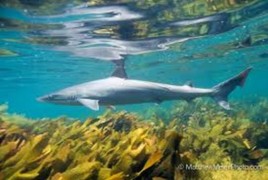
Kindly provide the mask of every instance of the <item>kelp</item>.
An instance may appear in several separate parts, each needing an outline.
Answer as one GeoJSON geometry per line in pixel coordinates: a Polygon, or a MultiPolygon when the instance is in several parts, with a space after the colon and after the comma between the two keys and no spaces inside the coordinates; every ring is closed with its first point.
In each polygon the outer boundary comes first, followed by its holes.
{"type": "Polygon", "coordinates": [[[187,177],[198,177],[202,179],[231,179],[241,177],[249,177],[261,179],[263,177],[267,176],[267,155],[266,157],[268,127],[266,123],[266,120],[263,115],[267,111],[263,111],[266,107],[266,99],[261,99],[255,102],[251,109],[249,111],[248,104],[243,104],[235,103],[238,110],[229,112],[227,111],[223,111],[213,103],[209,101],[203,101],[198,99],[191,103],[180,103],[172,110],[170,117],[173,121],[168,125],[174,129],[175,128],[183,137],[180,146],[182,164],[184,168],[187,177]],[[263,118],[263,121],[262,121],[258,118],[263,118]],[[242,171],[239,173],[236,171],[242,171]]]}
{"type": "Polygon", "coordinates": [[[32,120],[19,115],[7,113],[7,105],[0,106],[0,179],[50,179],[54,180],[63,179],[96,179],[100,180],[149,179],[161,180],[166,179],[234,179],[240,177],[247,177],[260,179],[267,176],[268,156],[267,138],[268,130],[267,124],[259,120],[255,122],[258,106],[261,110],[266,108],[265,100],[260,101],[256,106],[252,114],[242,106],[238,112],[225,112],[212,103],[197,99],[191,103],[180,102],[174,106],[164,121],[155,112],[146,119],[133,113],[108,111],[97,118],[89,118],[83,121],[71,119],[67,117],[61,117],[54,119],[47,119],[32,120]],[[254,167],[254,169],[245,169],[249,167],[254,167]]]}
{"type": "MultiPolygon", "coordinates": [[[[139,123],[139,118],[135,115],[124,112],[114,113],[110,112],[101,116],[97,119],[88,119],[84,122],[78,121],[71,121],[63,117],[53,120],[44,120],[34,121],[26,126],[13,120],[8,121],[14,117],[6,113],[2,113],[3,118],[0,124],[1,129],[0,164],[0,178],[9,179],[72,179],[76,178],[81,179],[118,179],[151,178],[156,174],[155,169],[161,167],[162,162],[170,160],[165,157],[170,155],[177,150],[181,138],[178,133],[164,129],[161,134],[157,132],[151,124],[143,122],[139,123]],[[18,137],[12,138],[16,133],[18,137]],[[155,144],[159,144],[159,146],[152,146],[155,144]]],[[[176,166],[171,164],[169,162],[167,166],[176,166]]],[[[180,161],[178,156],[177,161],[180,161]]]]}
{"type": "Polygon", "coordinates": [[[12,50],[4,49],[0,49],[0,57],[11,56],[17,56],[17,53],[10,51],[12,50]]]}

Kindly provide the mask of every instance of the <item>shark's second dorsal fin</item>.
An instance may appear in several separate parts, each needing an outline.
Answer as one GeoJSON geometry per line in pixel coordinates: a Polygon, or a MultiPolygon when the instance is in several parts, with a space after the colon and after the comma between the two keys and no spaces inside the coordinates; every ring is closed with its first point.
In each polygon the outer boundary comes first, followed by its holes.
{"type": "Polygon", "coordinates": [[[187,81],[184,85],[186,86],[193,87],[193,83],[191,81],[187,81]]]}
{"type": "Polygon", "coordinates": [[[125,71],[124,62],[124,60],[115,60],[113,61],[112,61],[115,65],[116,66],[114,71],[111,75],[111,76],[120,78],[127,79],[127,75],[125,71]]]}

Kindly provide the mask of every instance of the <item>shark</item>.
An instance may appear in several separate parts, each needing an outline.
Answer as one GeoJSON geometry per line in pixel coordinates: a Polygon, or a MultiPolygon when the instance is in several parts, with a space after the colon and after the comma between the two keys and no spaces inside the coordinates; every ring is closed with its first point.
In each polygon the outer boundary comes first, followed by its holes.
{"type": "Polygon", "coordinates": [[[116,60],[116,66],[115,70],[110,77],[92,81],[72,86],[37,98],[38,101],[65,105],[80,105],[85,106],[93,110],[98,111],[101,106],[114,107],[117,105],[136,104],[143,103],[155,103],[159,104],[165,101],[174,100],[185,100],[189,101],[199,97],[211,97],[223,108],[227,110],[231,109],[228,100],[229,94],[239,86],[242,87],[252,67],[249,67],[240,73],[210,88],[204,88],[194,87],[191,82],[185,84],[180,86],[171,84],[167,84],[154,82],[131,79],[128,78],[124,68],[124,63],[118,63],[116,60]]]}

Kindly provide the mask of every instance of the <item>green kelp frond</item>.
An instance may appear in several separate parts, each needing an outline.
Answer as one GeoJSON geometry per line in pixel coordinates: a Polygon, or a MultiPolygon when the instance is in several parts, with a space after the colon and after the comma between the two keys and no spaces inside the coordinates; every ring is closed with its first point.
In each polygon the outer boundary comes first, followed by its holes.
{"type": "MultiPolygon", "coordinates": [[[[265,121],[258,120],[254,121],[258,107],[253,108],[255,112],[251,113],[242,106],[239,111],[231,112],[222,111],[212,103],[197,100],[189,104],[182,102],[175,105],[170,111],[168,118],[164,121],[155,113],[148,119],[126,112],[115,112],[109,111],[95,119],[89,118],[84,121],[74,120],[63,117],[53,119],[31,120],[19,115],[8,114],[6,105],[0,106],[0,179],[49,179],[56,180],[87,179],[102,180],[147,179],[161,180],[168,179],[236,179],[242,177],[257,179],[268,177],[268,155],[268,127],[265,121]]],[[[265,102],[260,102],[256,105],[261,109],[266,109],[265,102]]]]}

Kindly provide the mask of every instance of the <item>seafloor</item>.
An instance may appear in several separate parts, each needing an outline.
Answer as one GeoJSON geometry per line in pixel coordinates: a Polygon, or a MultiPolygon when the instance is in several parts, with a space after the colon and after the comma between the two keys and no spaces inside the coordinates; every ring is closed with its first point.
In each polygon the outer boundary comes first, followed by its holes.
{"type": "Polygon", "coordinates": [[[240,178],[249,179],[264,179],[268,177],[268,127],[266,122],[268,118],[268,102],[265,98],[247,103],[232,102],[233,106],[240,108],[227,112],[220,109],[213,103],[197,100],[189,104],[184,102],[177,103],[169,112],[152,111],[146,117],[126,112],[116,112],[108,111],[100,117],[83,121],[71,119],[67,117],[60,117],[56,119],[29,119],[20,115],[7,113],[7,105],[0,106],[0,179],[52,179],[71,180],[75,179],[110,180],[133,179],[151,179],[155,180],[174,179],[236,179],[240,178]]]}

